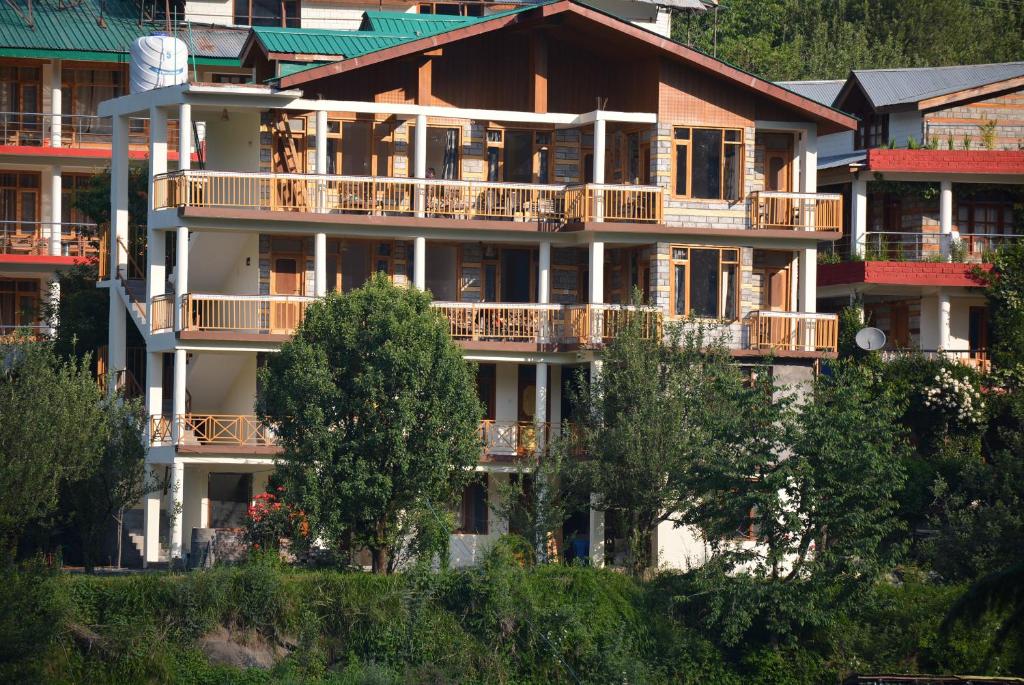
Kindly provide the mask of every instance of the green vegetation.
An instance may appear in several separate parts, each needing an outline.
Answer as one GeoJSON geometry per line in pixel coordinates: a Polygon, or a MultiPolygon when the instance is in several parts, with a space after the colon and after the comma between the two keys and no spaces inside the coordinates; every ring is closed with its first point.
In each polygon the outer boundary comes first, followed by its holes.
{"type": "MultiPolygon", "coordinates": [[[[947,636],[938,636],[940,620],[963,586],[936,586],[911,569],[899,573],[898,582],[873,585],[858,605],[831,613],[827,624],[798,627],[798,643],[725,645],[699,627],[690,604],[679,602],[696,591],[694,576],[667,574],[646,582],[608,570],[548,565],[523,569],[500,545],[479,569],[382,575],[284,570],[268,557],[258,557],[245,566],[181,574],[151,574],[116,577],[61,576],[38,569],[31,573],[7,574],[0,585],[0,600],[7,609],[0,621],[0,679],[6,682],[77,683],[612,683],[829,683],[851,670],[976,672],[985,668],[985,654],[992,642],[992,621],[982,620],[980,631],[952,625],[947,636]],[[266,663],[266,670],[227,664],[266,663]]],[[[1010,643],[996,653],[991,670],[1004,671],[1022,664],[1010,643]]],[[[748,576],[748,590],[763,582],[748,576]]]]}
{"type": "Polygon", "coordinates": [[[720,10],[702,15],[677,14],[673,27],[673,38],[692,44],[731,63],[772,80],[845,79],[852,69],[934,66],[1016,61],[1024,54],[1024,5],[996,0],[721,0],[720,10]]]}

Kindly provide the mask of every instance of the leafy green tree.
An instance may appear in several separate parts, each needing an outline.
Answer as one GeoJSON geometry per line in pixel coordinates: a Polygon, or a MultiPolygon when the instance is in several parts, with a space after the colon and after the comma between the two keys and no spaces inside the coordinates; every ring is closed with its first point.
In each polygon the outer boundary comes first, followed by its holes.
{"type": "Polygon", "coordinates": [[[717,458],[734,429],[742,383],[723,345],[711,338],[710,331],[695,323],[671,329],[666,337],[648,335],[636,319],[605,350],[600,372],[581,387],[576,402],[578,440],[589,458],[578,462],[566,475],[579,488],[595,493],[594,508],[615,512],[622,517],[628,544],[628,564],[635,574],[651,566],[651,536],[662,522],[684,523],[686,513],[695,505],[694,467],[717,458]]]}
{"type": "Polygon", "coordinates": [[[144,418],[142,408],[137,401],[125,402],[120,396],[101,400],[102,411],[101,424],[94,428],[104,436],[104,443],[100,459],[83,477],[66,483],[61,500],[61,508],[81,541],[84,565],[87,572],[93,572],[104,538],[112,523],[117,526],[117,552],[116,565],[120,568],[122,529],[124,512],[147,494],[160,486],[156,479],[148,475],[145,467],[144,418]]]}
{"type": "Polygon", "coordinates": [[[767,381],[757,381],[742,408],[747,418],[738,440],[701,466],[700,503],[691,510],[690,522],[702,527],[713,551],[712,563],[692,573],[692,593],[680,599],[684,608],[728,645],[747,640],[777,643],[794,638],[803,627],[826,624],[838,607],[853,601],[891,565],[899,548],[886,543],[899,524],[895,514],[903,478],[902,459],[905,444],[898,403],[871,369],[840,361],[815,380],[807,397],[784,396],[767,381]]]}
{"type": "Polygon", "coordinates": [[[287,499],[308,514],[312,538],[320,538],[336,548],[366,547],[371,551],[375,573],[392,571],[404,541],[415,532],[414,522],[426,515],[443,512],[459,495],[480,456],[479,422],[482,415],[472,369],[448,335],[447,323],[431,309],[429,294],[395,286],[378,273],[361,288],[344,295],[333,294],[310,307],[292,342],[285,343],[260,374],[261,391],[257,409],[261,419],[275,430],[284,449],[279,468],[287,499]]]}
{"type": "Polygon", "coordinates": [[[105,419],[102,393],[89,369],[88,360],[59,361],[48,343],[26,343],[3,347],[3,366],[0,370],[0,523],[0,543],[10,546],[16,545],[20,534],[28,525],[41,522],[54,512],[62,484],[91,473],[106,447],[105,419]]]}
{"type": "Polygon", "coordinates": [[[986,284],[985,292],[988,303],[993,336],[992,347],[992,358],[995,365],[1008,369],[1024,364],[1024,242],[1011,240],[1008,245],[997,251],[991,257],[993,268],[990,273],[979,269],[975,272],[986,284]]]}

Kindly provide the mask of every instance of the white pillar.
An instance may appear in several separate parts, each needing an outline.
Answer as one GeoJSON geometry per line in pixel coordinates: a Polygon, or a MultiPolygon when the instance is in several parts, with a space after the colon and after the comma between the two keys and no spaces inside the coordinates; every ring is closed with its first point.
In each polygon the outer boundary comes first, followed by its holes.
{"type": "MultiPolygon", "coordinates": [[[[594,124],[593,161],[593,183],[602,185],[605,181],[606,122],[599,112],[594,124]]],[[[592,220],[596,222],[603,222],[604,212],[603,191],[597,189],[594,194],[593,215],[592,220]]]]}
{"type": "Polygon", "coordinates": [[[326,296],[327,291],[327,260],[326,256],[327,244],[327,240],[326,233],[315,233],[314,251],[315,255],[314,266],[315,296],[320,297],[326,296]]]}
{"type": "Polygon", "coordinates": [[[146,413],[147,421],[149,417],[163,415],[163,364],[164,360],[163,353],[157,353],[147,352],[146,383],[146,413]]]}
{"type": "Polygon", "coordinates": [[[548,364],[540,361],[536,366],[535,391],[535,405],[534,418],[537,434],[536,446],[538,454],[542,454],[547,444],[547,434],[546,427],[548,420],[547,411],[548,389],[548,364]]]}
{"type": "Polygon", "coordinates": [[[48,334],[52,336],[56,335],[59,322],[59,314],[60,288],[59,273],[54,273],[51,279],[47,283],[48,288],[47,295],[51,313],[47,320],[48,334]]]}
{"type": "Polygon", "coordinates": [[[173,383],[172,396],[172,439],[176,445],[180,441],[182,428],[181,417],[186,413],[187,397],[186,379],[187,375],[187,352],[182,349],[175,349],[174,354],[173,383]]]}
{"type": "Polygon", "coordinates": [[[415,287],[421,290],[426,290],[425,281],[426,259],[426,239],[422,236],[416,236],[414,240],[413,267],[413,282],[415,287]]]}
{"type": "MultiPolygon", "coordinates": [[[[427,166],[426,156],[427,144],[427,117],[423,114],[417,114],[415,122],[414,158],[415,164],[413,174],[415,178],[425,178],[427,166]]],[[[416,216],[421,217],[425,216],[426,196],[426,187],[421,185],[417,187],[416,204],[416,216]]]]}
{"type": "MultiPolygon", "coordinates": [[[[129,120],[127,116],[114,116],[112,120],[111,195],[111,223],[109,241],[110,262],[109,278],[114,279],[127,269],[127,251],[122,245],[127,246],[128,240],[128,174],[129,170],[128,143],[129,120]]],[[[116,302],[118,308],[123,309],[123,305],[118,300],[112,300],[112,305],[116,302]]],[[[112,295],[117,295],[112,290],[112,295]]]]}
{"type": "Polygon", "coordinates": [[[602,568],[605,564],[605,512],[594,508],[594,504],[598,501],[598,496],[595,494],[591,494],[591,506],[589,514],[589,557],[591,565],[602,568]]]}
{"type": "Polygon", "coordinates": [[[152,331],[152,303],[154,297],[165,294],[166,278],[166,255],[165,232],[150,228],[147,232],[146,298],[146,304],[147,320],[152,331]]]}
{"type": "Polygon", "coordinates": [[[61,60],[53,60],[50,65],[50,81],[48,86],[50,91],[51,105],[51,116],[50,143],[52,147],[57,148],[61,147],[62,143],[62,65],[61,60]]]}
{"type": "Polygon", "coordinates": [[[851,184],[850,221],[850,248],[851,256],[857,254],[863,256],[867,246],[866,242],[867,224],[867,181],[862,179],[854,179],[851,184]]]}
{"type": "Polygon", "coordinates": [[[538,270],[537,299],[538,303],[545,304],[550,303],[550,283],[551,261],[551,242],[544,241],[539,244],[538,265],[538,270]]]}
{"type": "Polygon", "coordinates": [[[107,371],[109,375],[108,382],[108,393],[112,395],[117,391],[117,374],[126,368],[126,309],[115,288],[108,288],[110,297],[108,322],[107,371]]]}
{"type": "MultiPolygon", "coordinates": [[[[149,189],[152,198],[154,187],[153,180],[155,176],[166,173],[168,169],[168,118],[166,110],[155,106],[150,108],[149,115],[149,189]]],[[[149,209],[152,213],[152,203],[149,209]]]]}
{"type": "Polygon", "coordinates": [[[180,225],[176,232],[176,256],[175,279],[175,306],[174,310],[175,330],[181,331],[188,321],[183,316],[185,296],[188,292],[189,246],[189,228],[180,225]]]}
{"type": "Polygon", "coordinates": [[[49,168],[50,186],[50,205],[51,209],[49,231],[49,255],[54,256],[62,256],[62,181],[61,166],[54,165],[49,168]]]}
{"type": "Polygon", "coordinates": [[[315,135],[316,139],[315,158],[315,173],[320,174],[326,174],[328,169],[327,164],[327,124],[328,124],[327,113],[325,110],[318,110],[315,115],[315,135]]]}
{"type": "Polygon", "coordinates": [[[143,507],[144,521],[143,566],[147,567],[149,563],[159,562],[159,530],[161,494],[159,489],[146,494],[143,507]]]}
{"type": "Polygon", "coordinates": [[[948,180],[944,180],[940,182],[940,207],[939,218],[943,257],[949,258],[952,245],[951,244],[953,239],[952,232],[953,197],[952,182],[948,180]]]}
{"type": "Polygon", "coordinates": [[[949,293],[941,290],[937,294],[937,306],[938,310],[937,323],[937,344],[939,351],[946,351],[949,347],[951,309],[951,305],[949,293]]]}
{"type": "Polygon", "coordinates": [[[179,124],[178,145],[179,149],[178,170],[189,170],[191,166],[192,145],[193,131],[192,126],[191,105],[186,103],[179,104],[179,124]]]}
{"type": "Polygon", "coordinates": [[[602,304],[604,299],[604,285],[603,281],[604,271],[604,243],[600,241],[594,241],[589,244],[589,302],[592,304],[602,304]]]}
{"type": "Polygon", "coordinates": [[[799,150],[800,191],[806,193],[817,193],[817,137],[816,128],[812,125],[802,131],[800,135],[799,150]]]}
{"type": "Polygon", "coordinates": [[[184,464],[180,459],[175,459],[172,468],[170,491],[172,501],[170,535],[170,554],[171,560],[183,558],[183,500],[184,478],[184,464]]]}
{"type": "Polygon", "coordinates": [[[801,250],[799,254],[799,303],[800,311],[806,313],[816,313],[816,305],[817,248],[809,247],[801,250]]]}

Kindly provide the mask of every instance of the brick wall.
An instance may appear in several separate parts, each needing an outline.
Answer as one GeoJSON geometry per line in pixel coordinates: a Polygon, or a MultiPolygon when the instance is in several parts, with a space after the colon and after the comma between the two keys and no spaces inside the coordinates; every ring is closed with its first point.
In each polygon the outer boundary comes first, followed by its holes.
{"type": "Polygon", "coordinates": [[[926,113],[924,117],[924,122],[926,140],[938,139],[940,149],[947,149],[950,135],[957,150],[963,149],[963,141],[966,136],[970,139],[970,149],[978,150],[985,149],[980,128],[988,121],[996,122],[994,141],[994,150],[1024,150],[1024,89],[1016,92],[926,113]]]}

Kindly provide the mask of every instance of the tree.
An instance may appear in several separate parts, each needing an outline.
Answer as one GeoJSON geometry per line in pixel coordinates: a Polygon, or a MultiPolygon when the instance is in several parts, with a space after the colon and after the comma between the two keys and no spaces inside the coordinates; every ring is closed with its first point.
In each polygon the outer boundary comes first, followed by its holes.
{"type": "Polygon", "coordinates": [[[106,442],[102,393],[90,371],[88,358],[63,362],[56,358],[49,344],[25,342],[3,348],[3,367],[0,371],[0,522],[0,544],[15,546],[20,533],[30,524],[42,521],[54,512],[62,484],[89,473],[102,455],[106,442]]]}
{"type": "Polygon", "coordinates": [[[575,401],[579,424],[576,428],[581,446],[588,457],[570,469],[566,477],[581,489],[595,493],[594,508],[620,514],[625,522],[630,567],[635,574],[650,566],[652,534],[663,521],[682,523],[695,501],[694,470],[697,465],[715,459],[738,420],[737,401],[743,384],[724,347],[709,338],[709,330],[696,324],[672,328],[666,337],[648,335],[637,318],[606,348],[600,372],[583,384],[575,401]]]}
{"type": "Polygon", "coordinates": [[[1010,241],[1008,245],[995,252],[991,259],[993,266],[991,273],[976,269],[976,275],[986,283],[985,293],[988,303],[993,336],[992,355],[994,364],[1007,370],[1024,364],[1024,241],[1010,241]]]}
{"type": "Polygon", "coordinates": [[[102,415],[100,424],[94,428],[103,435],[104,443],[102,453],[97,463],[80,478],[65,483],[62,506],[81,541],[84,565],[87,572],[92,572],[97,560],[97,553],[111,522],[117,524],[117,567],[121,565],[121,543],[124,512],[148,493],[161,487],[155,478],[147,475],[145,466],[144,417],[142,408],[137,401],[125,402],[119,395],[101,400],[102,415]]]}
{"type": "Polygon", "coordinates": [[[837,608],[853,600],[890,566],[899,549],[887,541],[899,526],[895,513],[903,476],[901,459],[906,442],[898,420],[902,409],[871,369],[848,362],[838,362],[815,380],[807,396],[780,397],[770,382],[758,381],[743,406],[748,418],[740,440],[701,466],[700,504],[692,509],[691,523],[702,526],[715,554],[712,563],[693,573],[694,591],[680,601],[727,643],[767,638],[774,643],[793,636],[803,626],[822,625],[837,608]],[[737,522],[742,526],[742,540],[737,541],[737,522]]]}
{"type": "Polygon", "coordinates": [[[392,571],[402,545],[415,531],[413,521],[445,510],[461,492],[480,456],[479,422],[483,412],[477,396],[473,370],[450,339],[446,322],[431,308],[429,294],[395,286],[379,273],[358,290],[344,295],[334,294],[310,306],[292,342],[284,344],[259,375],[262,390],[257,410],[262,420],[275,431],[284,450],[279,468],[287,500],[308,514],[312,539],[319,538],[338,549],[366,546],[372,553],[374,572],[392,571]]]}

